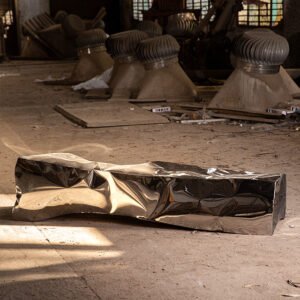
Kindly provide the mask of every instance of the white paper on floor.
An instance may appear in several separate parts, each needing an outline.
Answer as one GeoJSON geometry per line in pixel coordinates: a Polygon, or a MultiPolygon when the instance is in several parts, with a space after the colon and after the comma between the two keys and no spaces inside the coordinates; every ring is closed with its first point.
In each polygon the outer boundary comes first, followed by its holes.
{"type": "Polygon", "coordinates": [[[102,73],[102,74],[95,77],[87,81],[71,87],[74,91],[83,90],[81,89],[88,90],[94,89],[109,88],[108,83],[111,77],[112,72],[113,68],[110,68],[102,73]]]}
{"type": "Polygon", "coordinates": [[[5,77],[10,77],[19,76],[22,74],[18,73],[0,73],[0,78],[5,77]]]}
{"type": "Polygon", "coordinates": [[[53,78],[50,74],[47,78],[43,79],[35,79],[34,82],[37,83],[41,83],[49,81],[59,81],[64,80],[66,79],[65,75],[64,77],[57,78],[53,78]]]}

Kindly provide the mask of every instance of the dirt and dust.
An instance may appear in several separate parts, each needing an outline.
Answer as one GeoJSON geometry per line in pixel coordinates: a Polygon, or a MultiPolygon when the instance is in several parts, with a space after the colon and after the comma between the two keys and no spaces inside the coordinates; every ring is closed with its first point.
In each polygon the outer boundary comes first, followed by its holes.
{"type": "Polygon", "coordinates": [[[279,299],[284,294],[300,294],[300,290],[287,284],[286,280],[300,281],[300,132],[292,128],[249,124],[237,125],[216,124],[212,125],[186,125],[176,124],[86,129],[75,125],[53,110],[54,104],[86,102],[79,93],[71,91],[69,87],[48,86],[33,82],[38,78],[42,79],[50,75],[59,77],[70,74],[72,63],[29,62],[11,62],[0,65],[0,155],[1,159],[0,180],[0,299],[220,299],[279,299]],[[207,167],[215,166],[271,173],[287,173],[287,218],[279,224],[273,236],[245,236],[191,231],[167,226],[144,223],[125,218],[98,216],[68,216],[38,223],[25,223],[12,221],[9,217],[10,206],[14,204],[14,167],[18,155],[36,154],[50,152],[70,152],[91,160],[125,164],[158,160],[192,164],[207,167]]]}

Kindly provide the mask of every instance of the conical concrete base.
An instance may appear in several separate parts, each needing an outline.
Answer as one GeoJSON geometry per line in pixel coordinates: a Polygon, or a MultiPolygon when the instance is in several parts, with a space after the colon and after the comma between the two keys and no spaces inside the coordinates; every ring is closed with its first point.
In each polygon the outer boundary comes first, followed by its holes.
{"type": "Polygon", "coordinates": [[[91,51],[85,50],[84,49],[84,53],[81,53],[78,63],[76,64],[74,68],[71,76],[70,81],[77,82],[83,82],[89,80],[94,77],[101,74],[105,71],[113,66],[113,60],[109,54],[106,51],[105,47],[100,47],[95,49],[91,49],[91,51]]]}
{"type": "Polygon", "coordinates": [[[165,66],[161,68],[154,67],[150,69],[146,69],[145,76],[141,84],[140,90],[138,94],[137,99],[141,100],[162,99],[173,101],[194,101],[197,97],[197,91],[195,86],[182,69],[178,63],[177,59],[174,61],[165,63],[165,66]]]}
{"type": "Polygon", "coordinates": [[[45,59],[49,58],[49,54],[34,40],[31,37],[27,36],[23,45],[21,53],[21,57],[26,58],[32,58],[45,59]]]}
{"type": "Polygon", "coordinates": [[[240,110],[246,110],[250,112],[265,112],[269,108],[274,107],[280,103],[285,103],[292,99],[292,95],[300,90],[283,68],[281,67],[280,72],[275,74],[255,74],[246,72],[240,68],[235,69],[222,88],[209,104],[208,108],[216,108],[240,110]]]}
{"type": "Polygon", "coordinates": [[[135,97],[140,87],[141,80],[143,79],[145,72],[144,65],[137,60],[130,62],[121,62],[116,59],[109,85],[112,90],[112,97],[118,95],[118,97],[124,96],[125,97],[135,97]]]}

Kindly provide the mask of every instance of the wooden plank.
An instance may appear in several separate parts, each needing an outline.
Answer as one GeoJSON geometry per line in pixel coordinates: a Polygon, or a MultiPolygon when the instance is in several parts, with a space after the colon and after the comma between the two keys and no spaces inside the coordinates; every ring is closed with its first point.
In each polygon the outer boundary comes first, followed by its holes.
{"type": "Polygon", "coordinates": [[[161,98],[157,98],[155,99],[130,99],[128,100],[132,103],[152,103],[161,102],[165,102],[168,100],[161,98]]]}
{"type": "Polygon", "coordinates": [[[239,110],[230,109],[216,108],[212,108],[209,107],[205,108],[209,111],[213,111],[215,113],[227,114],[234,115],[242,116],[257,117],[267,118],[274,119],[282,119],[282,114],[278,113],[259,112],[256,112],[239,109],[239,110]]]}
{"type": "Polygon", "coordinates": [[[183,124],[194,124],[203,125],[211,123],[215,123],[226,122],[229,120],[226,118],[225,119],[219,118],[209,118],[211,119],[207,119],[191,120],[181,120],[180,123],[183,124]]]}
{"type": "Polygon", "coordinates": [[[195,111],[203,109],[205,105],[203,102],[199,103],[200,102],[192,102],[188,103],[184,103],[177,105],[180,107],[187,110],[193,110],[195,111]]]}
{"type": "Polygon", "coordinates": [[[162,116],[145,110],[135,105],[125,102],[102,103],[96,102],[91,102],[87,103],[81,103],[61,105],[56,105],[54,109],[72,121],[82,126],[87,128],[128,126],[154,124],[162,124],[169,123],[168,119],[162,116]]]}
{"type": "Polygon", "coordinates": [[[182,103],[187,102],[185,103],[190,103],[192,99],[190,98],[174,98],[170,99],[162,98],[155,98],[151,99],[147,98],[149,99],[130,99],[130,102],[133,103],[146,103],[161,102],[165,102],[177,104],[178,103],[182,103]]]}
{"type": "Polygon", "coordinates": [[[92,28],[94,28],[99,21],[103,19],[106,15],[107,14],[106,9],[105,7],[102,7],[98,12],[96,16],[93,20],[92,23],[92,28]]]}
{"type": "Polygon", "coordinates": [[[271,119],[259,117],[249,116],[234,115],[222,113],[218,113],[210,112],[210,116],[218,118],[225,118],[234,120],[238,120],[249,121],[265,123],[276,124],[280,122],[280,120],[276,119],[271,119]]]}

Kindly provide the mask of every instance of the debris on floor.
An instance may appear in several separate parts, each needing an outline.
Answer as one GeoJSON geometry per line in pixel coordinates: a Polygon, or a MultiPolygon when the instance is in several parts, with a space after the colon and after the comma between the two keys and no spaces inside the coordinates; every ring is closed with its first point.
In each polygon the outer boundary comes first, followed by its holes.
{"type": "Polygon", "coordinates": [[[153,124],[160,124],[169,123],[169,120],[158,114],[152,113],[137,106],[124,101],[122,102],[108,102],[104,103],[94,102],[90,102],[84,105],[83,107],[81,103],[72,104],[58,105],[54,109],[72,121],[79,125],[87,128],[108,127],[153,124]]]}
{"type": "Polygon", "coordinates": [[[300,298],[300,294],[282,294],[282,297],[296,298],[300,298]]]}
{"type": "Polygon", "coordinates": [[[113,66],[105,71],[100,75],[96,76],[89,80],[81,83],[77,85],[72,86],[72,89],[75,91],[85,90],[86,91],[97,89],[104,89],[109,88],[108,83],[111,77],[113,66]]]}
{"type": "Polygon", "coordinates": [[[134,165],[116,165],[105,163],[89,161],[75,155],[63,153],[50,154],[20,157],[17,162],[15,171],[17,190],[17,202],[13,210],[13,218],[20,220],[35,221],[47,219],[62,215],[74,213],[93,213],[128,216],[140,219],[184,227],[192,229],[245,234],[257,234],[272,235],[278,221],[285,217],[286,201],[286,180],[284,174],[259,174],[247,171],[235,171],[213,168],[206,169],[195,166],[164,162],[152,162],[134,165]]]}
{"type": "Polygon", "coordinates": [[[52,77],[52,75],[48,75],[46,78],[42,79],[35,79],[34,82],[37,83],[46,83],[50,81],[52,81],[50,82],[56,81],[60,82],[66,80],[67,78],[65,76],[57,78],[52,77]]]}
{"type": "MultiPolygon", "coordinates": [[[[149,107],[155,103],[156,107],[152,106],[151,112],[160,114],[172,122],[201,125],[237,120],[241,123],[263,123],[275,125],[281,125],[285,122],[291,125],[300,124],[300,107],[299,100],[293,98],[300,89],[287,73],[281,65],[289,51],[286,39],[269,30],[251,30],[244,33],[235,40],[233,54],[236,60],[236,69],[223,85],[197,86],[190,80],[178,64],[179,43],[170,35],[160,35],[150,38],[146,32],[135,30],[125,31],[109,36],[100,28],[87,30],[86,28],[76,33],[76,40],[79,56],[79,60],[76,64],[70,77],[59,80],[50,78],[41,82],[52,85],[69,85],[80,83],[72,88],[86,94],[83,99],[100,99],[96,111],[106,110],[110,102],[116,102],[133,103],[141,107],[149,107]],[[248,53],[247,43],[253,44],[257,49],[257,53],[248,53]],[[264,41],[271,45],[266,52],[260,51],[264,41]]],[[[93,115],[88,115],[87,108],[90,104],[85,104],[85,119],[95,118],[94,111],[89,112],[93,115]]],[[[84,121],[79,124],[90,128],[89,122],[84,121]]],[[[143,108],[138,112],[143,115],[143,108]]],[[[61,113],[64,108],[58,107],[61,113]]],[[[101,113],[98,117],[101,124],[101,113]]],[[[93,109],[97,104],[93,102],[93,109]]],[[[135,116],[139,115],[135,110],[135,116]]],[[[81,119],[73,117],[73,120],[81,119]]]]}
{"type": "Polygon", "coordinates": [[[287,283],[292,286],[296,288],[300,288],[300,282],[294,282],[291,280],[287,280],[287,283]]]}

